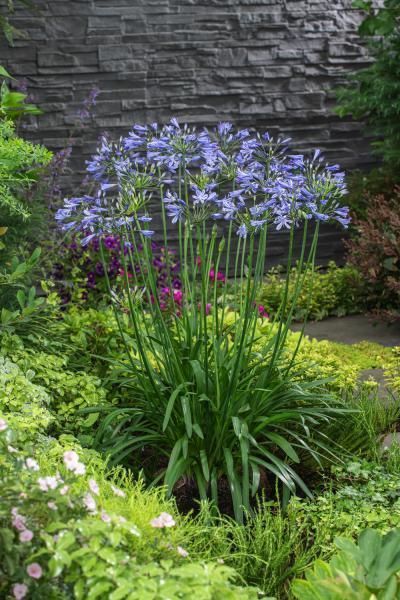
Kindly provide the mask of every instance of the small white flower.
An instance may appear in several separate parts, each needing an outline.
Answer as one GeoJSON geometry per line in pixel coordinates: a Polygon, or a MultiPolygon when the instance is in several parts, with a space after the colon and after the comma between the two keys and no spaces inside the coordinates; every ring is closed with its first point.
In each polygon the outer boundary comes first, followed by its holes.
{"type": "Polygon", "coordinates": [[[51,501],[47,503],[48,508],[50,508],[52,510],[57,510],[57,505],[53,502],[51,501]]]}
{"type": "Polygon", "coordinates": [[[111,518],[107,513],[103,511],[101,514],[101,520],[107,523],[111,522],[111,518]]]}
{"type": "Polygon", "coordinates": [[[17,453],[18,451],[17,449],[10,445],[8,445],[7,448],[8,452],[11,453],[17,453]]]}
{"type": "Polygon", "coordinates": [[[69,490],[69,486],[67,485],[62,486],[59,490],[59,493],[62,495],[66,495],[69,490]]]}
{"type": "Polygon", "coordinates": [[[46,477],[39,477],[37,481],[39,486],[41,490],[47,492],[45,491],[53,490],[57,488],[58,482],[56,477],[48,476],[46,477]]]}
{"type": "Polygon", "coordinates": [[[63,456],[64,462],[65,465],[68,470],[74,471],[78,463],[79,465],[79,458],[78,454],[74,451],[70,450],[71,451],[66,451],[63,456]]]}
{"type": "Polygon", "coordinates": [[[85,506],[89,512],[93,512],[96,511],[96,503],[93,497],[90,493],[88,493],[84,496],[83,501],[85,506]]]}
{"type": "Polygon", "coordinates": [[[159,517],[158,517],[154,519],[149,523],[155,528],[168,528],[172,527],[176,525],[176,523],[172,516],[168,513],[164,512],[162,512],[159,517]]]}
{"type": "Polygon", "coordinates": [[[97,483],[94,479],[89,479],[88,483],[89,485],[90,490],[96,495],[99,496],[99,487],[97,483]]]}
{"type": "Polygon", "coordinates": [[[177,549],[178,554],[183,557],[185,558],[189,556],[189,554],[185,549],[180,546],[178,546],[177,549]]]}
{"type": "Polygon", "coordinates": [[[121,497],[125,497],[126,495],[124,491],[118,488],[113,485],[111,485],[111,488],[114,494],[115,495],[121,497]]]}
{"type": "Polygon", "coordinates": [[[5,431],[8,427],[7,423],[4,419],[0,419],[0,432],[3,431],[5,431]]]}
{"type": "Polygon", "coordinates": [[[27,468],[34,471],[38,471],[39,469],[39,465],[35,459],[28,457],[25,462],[27,468]]]}
{"type": "Polygon", "coordinates": [[[74,473],[77,475],[84,475],[86,471],[86,468],[84,464],[80,462],[79,461],[74,470],[74,473]]]}

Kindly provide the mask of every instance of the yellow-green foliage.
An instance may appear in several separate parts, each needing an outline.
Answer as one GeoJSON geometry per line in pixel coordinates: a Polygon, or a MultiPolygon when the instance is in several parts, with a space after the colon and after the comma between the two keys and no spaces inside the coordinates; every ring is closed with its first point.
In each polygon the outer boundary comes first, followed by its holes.
{"type": "Polygon", "coordinates": [[[395,392],[400,393],[400,346],[390,348],[390,355],[385,362],[385,367],[386,377],[389,384],[395,392]]]}
{"type": "MultiPolygon", "coordinates": [[[[360,312],[364,304],[363,281],[357,270],[351,266],[339,267],[331,261],[326,272],[316,271],[313,278],[309,275],[306,279],[297,301],[293,316],[295,320],[302,320],[307,313],[310,320],[320,320],[331,315],[340,316],[360,312]]],[[[267,311],[272,314],[276,313],[282,300],[285,282],[281,275],[281,271],[279,268],[271,271],[267,276],[259,296],[259,302],[264,305],[267,311]]],[[[289,301],[286,313],[291,309],[290,298],[293,298],[296,285],[296,270],[293,269],[290,280],[289,291],[289,301]]]]}
{"type": "MultiPolygon", "coordinates": [[[[302,379],[308,380],[319,379],[329,379],[326,384],[331,390],[341,392],[355,390],[360,384],[360,375],[363,370],[378,368],[385,371],[388,386],[398,391],[400,387],[400,350],[388,348],[372,342],[362,342],[351,345],[347,345],[326,340],[319,341],[308,336],[303,336],[295,359],[294,368],[302,379]]],[[[300,332],[288,331],[285,347],[288,361],[290,361],[298,345],[301,336],[300,332]]],[[[257,337],[271,335],[271,330],[274,326],[270,322],[260,319],[256,332],[257,337]]],[[[374,387],[378,384],[373,380],[362,383],[365,387],[374,387]]]]}

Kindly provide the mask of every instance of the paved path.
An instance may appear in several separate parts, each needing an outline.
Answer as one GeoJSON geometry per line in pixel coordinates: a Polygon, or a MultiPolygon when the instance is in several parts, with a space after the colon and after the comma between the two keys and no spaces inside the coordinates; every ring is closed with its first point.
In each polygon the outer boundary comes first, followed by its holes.
{"type": "MultiPolygon", "coordinates": [[[[385,346],[395,346],[400,345],[400,324],[388,325],[381,323],[375,323],[365,316],[360,315],[337,318],[331,318],[321,321],[308,323],[305,330],[306,334],[313,338],[320,340],[326,339],[331,341],[352,344],[364,341],[376,342],[385,346]]],[[[296,323],[292,325],[292,329],[297,330],[301,330],[301,324],[296,323]]]]}

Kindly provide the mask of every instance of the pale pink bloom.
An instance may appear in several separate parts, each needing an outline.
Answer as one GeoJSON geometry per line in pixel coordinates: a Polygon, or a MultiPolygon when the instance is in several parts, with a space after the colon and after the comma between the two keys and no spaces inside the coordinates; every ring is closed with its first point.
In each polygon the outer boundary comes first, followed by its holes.
{"type": "Polygon", "coordinates": [[[24,584],[18,583],[14,585],[12,589],[13,595],[16,600],[22,600],[24,599],[28,591],[28,587],[24,584]]]}
{"type": "Polygon", "coordinates": [[[43,491],[47,491],[56,489],[58,484],[57,478],[52,476],[48,476],[46,477],[42,477],[38,478],[38,484],[41,490],[43,491]]]}
{"type": "Polygon", "coordinates": [[[26,493],[25,492],[21,492],[19,495],[20,498],[25,499],[28,497],[26,493]]]}
{"type": "Polygon", "coordinates": [[[189,556],[189,554],[185,549],[180,546],[178,546],[177,549],[178,554],[183,557],[185,558],[189,556]]]}
{"type": "Polygon", "coordinates": [[[84,475],[86,471],[86,468],[84,464],[80,462],[79,461],[74,470],[74,473],[77,475],[84,475]]]}
{"type": "Polygon", "coordinates": [[[8,426],[7,423],[4,419],[0,419],[0,431],[2,431],[6,430],[8,426]]]}
{"type": "Polygon", "coordinates": [[[26,467],[31,470],[36,471],[40,470],[39,469],[39,465],[36,460],[33,460],[35,459],[29,457],[29,458],[26,459],[26,467]]]}
{"type": "Polygon", "coordinates": [[[225,564],[225,562],[222,558],[218,558],[220,559],[217,559],[217,563],[221,564],[225,564]]]}
{"type": "Polygon", "coordinates": [[[12,522],[13,527],[19,531],[23,532],[26,528],[26,518],[18,514],[13,517],[12,522]]]}
{"type": "Polygon", "coordinates": [[[57,505],[53,502],[51,501],[47,503],[47,506],[52,510],[57,510],[57,505]]]}
{"type": "Polygon", "coordinates": [[[101,520],[107,523],[111,522],[111,518],[107,513],[103,511],[101,514],[101,520]]]}
{"type": "Polygon", "coordinates": [[[126,523],[126,519],[122,516],[119,516],[119,521],[121,524],[126,523]]]}
{"type": "Polygon", "coordinates": [[[155,528],[168,528],[172,527],[176,525],[176,523],[172,516],[168,513],[164,512],[162,512],[159,517],[158,517],[154,519],[149,523],[155,528]]]}
{"type": "Polygon", "coordinates": [[[33,532],[31,531],[32,530],[26,529],[20,533],[19,538],[22,543],[30,542],[31,541],[33,537],[33,532]]]}
{"type": "Polygon", "coordinates": [[[59,490],[59,493],[62,495],[66,495],[69,490],[69,486],[67,485],[62,486],[59,490]]]}
{"type": "Polygon", "coordinates": [[[83,500],[84,504],[86,507],[88,511],[93,512],[96,510],[96,503],[94,499],[90,493],[88,493],[84,496],[83,500]]]}
{"type": "Polygon", "coordinates": [[[63,459],[64,459],[64,463],[67,469],[70,470],[74,471],[76,467],[79,462],[79,457],[78,455],[75,451],[72,450],[64,452],[63,459]]]}
{"type": "Polygon", "coordinates": [[[90,490],[96,495],[98,496],[99,494],[99,487],[97,483],[94,479],[89,479],[88,483],[89,485],[90,490]]]}
{"type": "Polygon", "coordinates": [[[111,485],[111,488],[114,494],[115,495],[120,497],[124,497],[126,496],[125,492],[118,488],[113,485],[111,485]]]}
{"type": "Polygon", "coordinates": [[[8,445],[7,448],[8,452],[11,453],[17,453],[18,451],[17,449],[10,445],[8,445]]]}
{"type": "Polygon", "coordinates": [[[27,568],[27,572],[30,577],[34,579],[39,579],[43,576],[43,571],[41,567],[38,563],[30,563],[27,568]]]}
{"type": "Polygon", "coordinates": [[[12,507],[11,512],[12,516],[17,516],[18,514],[18,508],[16,507],[12,507]]]}

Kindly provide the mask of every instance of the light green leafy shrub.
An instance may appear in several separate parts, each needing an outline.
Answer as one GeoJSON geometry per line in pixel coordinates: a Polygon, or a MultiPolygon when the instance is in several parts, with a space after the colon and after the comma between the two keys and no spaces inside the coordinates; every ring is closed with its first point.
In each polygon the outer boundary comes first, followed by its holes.
{"type": "Polygon", "coordinates": [[[339,551],[331,560],[329,564],[322,561],[317,561],[312,570],[307,571],[305,580],[295,580],[292,587],[295,597],[301,600],[373,600],[394,600],[400,596],[400,530],[396,529],[389,532],[383,536],[373,529],[366,529],[360,535],[357,544],[350,540],[343,538],[336,539],[335,544],[339,551]]]}

